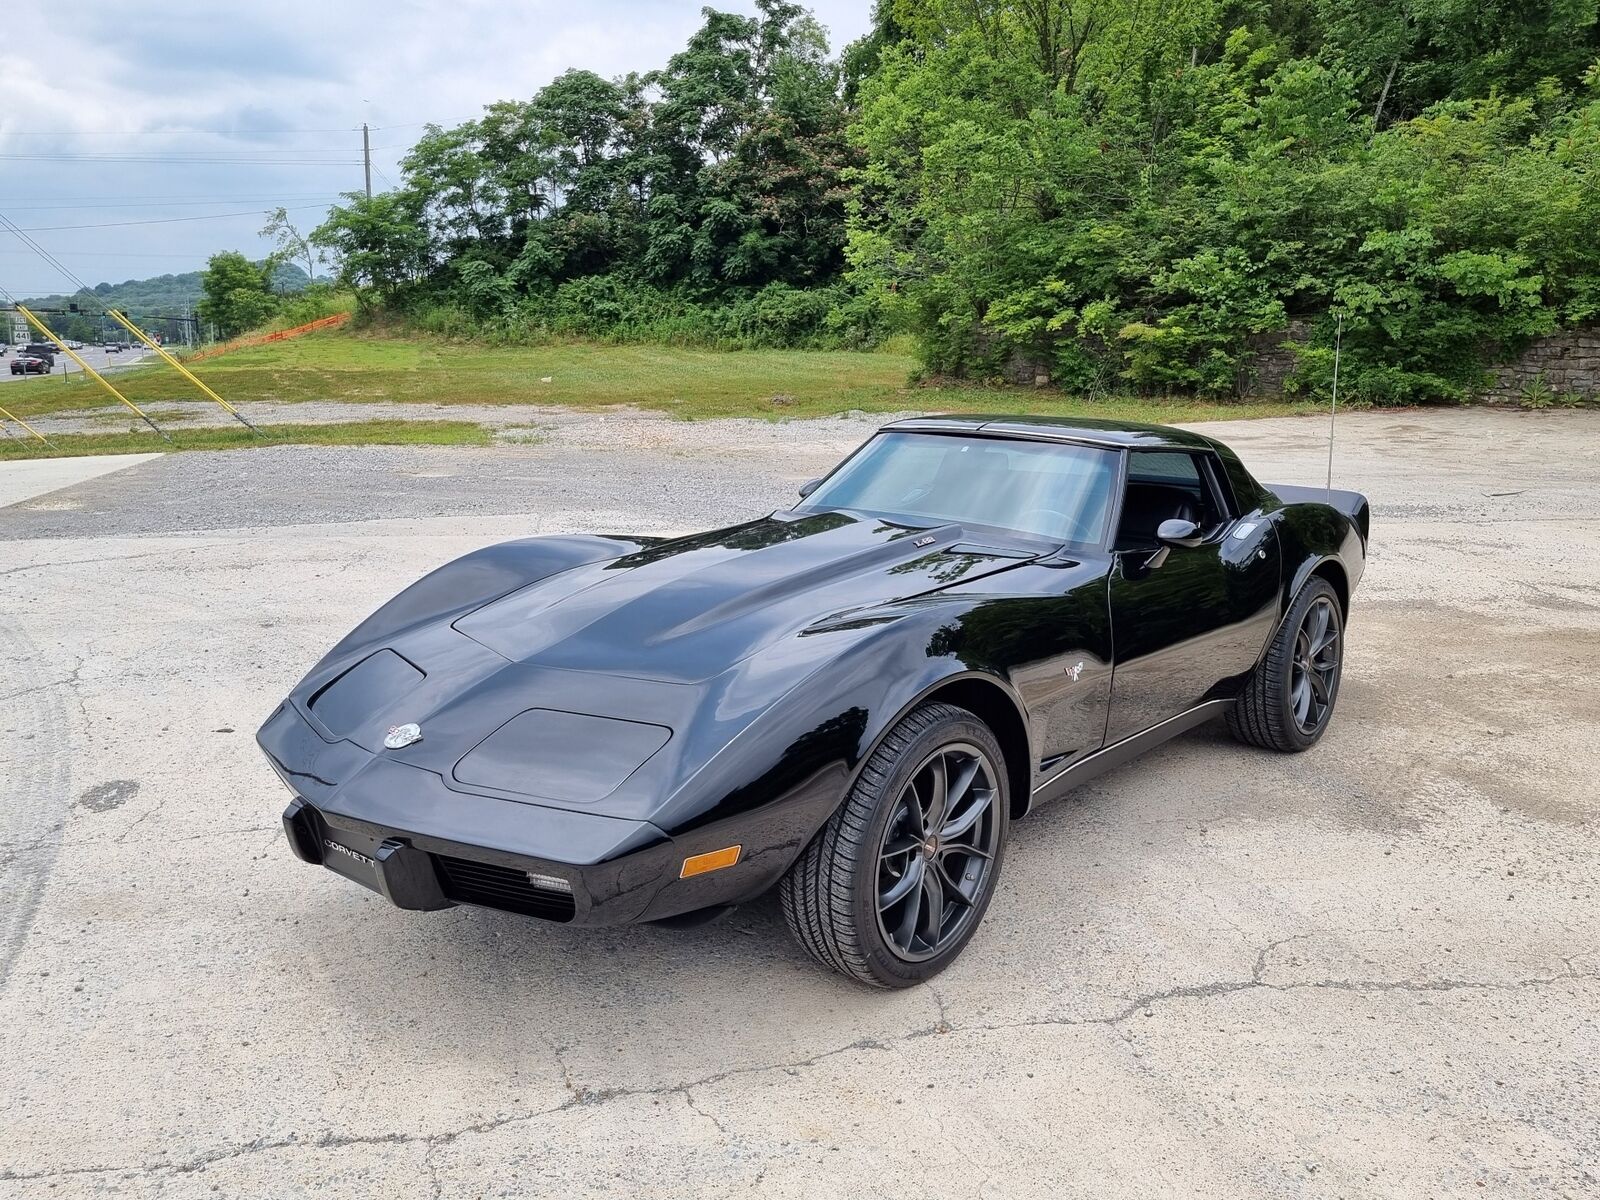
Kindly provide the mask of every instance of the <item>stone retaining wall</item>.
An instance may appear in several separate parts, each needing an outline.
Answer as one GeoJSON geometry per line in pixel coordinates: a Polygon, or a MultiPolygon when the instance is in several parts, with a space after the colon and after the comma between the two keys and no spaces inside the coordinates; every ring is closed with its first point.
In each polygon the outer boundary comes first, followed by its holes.
{"type": "MultiPolygon", "coordinates": [[[[1542,377],[1553,398],[1573,393],[1591,402],[1600,401],[1600,325],[1564,330],[1533,342],[1516,360],[1490,367],[1491,380],[1478,397],[1489,402],[1518,403],[1524,389],[1542,377]]],[[[1313,323],[1310,317],[1292,317],[1284,330],[1250,337],[1248,375],[1240,381],[1240,392],[1265,397],[1282,395],[1285,382],[1297,365],[1294,347],[1309,344],[1313,323]]],[[[1014,350],[1002,367],[1002,376],[1013,384],[1043,386],[1051,382],[1049,364],[1021,350],[1014,350]]],[[[1095,350],[1105,355],[1105,346],[1096,345],[1095,350]]],[[[1116,366],[1108,361],[1108,372],[1114,373],[1116,366]]]]}
{"type": "Polygon", "coordinates": [[[1496,402],[1519,402],[1523,388],[1534,386],[1541,377],[1546,388],[1557,397],[1567,394],[1576,394],[1590,401],[1600,396],[1600,325],[1566,330],[1534,341],[1516,360],[1490,368],[1492,382],[1480,393],[1483,399],[1496,402]]]}

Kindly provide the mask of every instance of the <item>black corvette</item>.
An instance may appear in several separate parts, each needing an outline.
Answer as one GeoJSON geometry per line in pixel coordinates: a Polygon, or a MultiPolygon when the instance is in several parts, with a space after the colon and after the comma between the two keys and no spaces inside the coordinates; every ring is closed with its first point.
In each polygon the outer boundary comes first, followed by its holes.
{"type": "Polygon", "coordinates": [[[1012,821],[1101,771],[1218,715],[1243,742],[1289,753],[1311,747],[1327,729],[1339,692],[1344,621],[1366,558],[1369,506],[1357,493],[1258,484],[1228,448],[1198,434],[1152,426],[1029,418],[944,417],[890,424],[784,512],[681,539],[552,535],[489,546],[434,571],[376,611],[324,657],[262,726],[258,741],[294,797],[283,817],[292,850],[413,910],[472,904],[573,924],[698,921],[779,885],[783,912],[798,941],[819,961],[866,983],[905,987],[944,968],[972,936],[994,892],[1012,821]]]}

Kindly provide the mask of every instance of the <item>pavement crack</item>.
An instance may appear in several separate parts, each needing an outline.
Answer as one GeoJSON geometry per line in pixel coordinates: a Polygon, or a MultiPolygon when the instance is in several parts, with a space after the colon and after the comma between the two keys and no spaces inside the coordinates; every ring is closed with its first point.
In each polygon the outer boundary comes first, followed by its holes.
{"type": "Polygon", "coordinates": [[[75,683],[77,676],[77,670],[61,679],[54,680],[20,689],[0,696],[0,703],[16,700],[26,696],[75,683]]]}
{"type": "Polygon", "coordinates": [[[435,1157],[438,1146],[430,1143],[424,1152],[423,1163],[429,1178],[433,1200],[440,1200],[443,1194],[443,1187],[435,1157]]]}
{"type": "Polygon", "coordinates": [[[887,1040],[863,1038],[803,1058],[729,1068],[681,1083],[645,1088],[588,1088],[575,1078],[565,1060],[563,1047],[553,1047],[568,1097],[559,1104],[534,1111],[504,1114],[436,1134],[341,1135],[330,1132],[311,1138],[259,1139],[239,1146],[214,1149],[187,1160],[118,1165],[60,1168],[31,1172],[0,1171],[0,1183],[119,1172],[192,1174],[220,1162],[253,1154],[288,1149],[335,1149],[356,1146],[421,1144],[426,1147],[425,1163],[439,1195],[439,1180],[432,1156],[440,1149],[463,1138],[537,1120],[579,1107],[600,1106],[619,1099],[680,1095],[696,1114],[708,1120],[725,1139],[733,1136],[719,1119],[696,1102],[692,1092],[738,1077],[780,1070],[796,1074],[835,1057],[865,1050],[888,1051],[899,1043],[941,1032],[954,1035],[1052,1027],[1120,1026],[1138,1014],[1149,1014],[1159,1005],[1190,999],[1203,999],[1256,990],[1284,993],[1325,990],[1365,993],[1423,993],[1477,990],[1518,991],[1557,983],[1600,979],[1600,974],[1576,972],[1566,959],[1563,973],[1503,981],[1448,978],[1425,980],[1352,980],[1328,979],[1279,984],[1266,983],[1262,977],[1272,950],[1296,938],[1276,940],[1258,952],[1250,978],[1180,986],[1142,994],[1112,1013],[1098,1016],[1035,1018],[1021,1021],[965,1025],[948,1024],[943,1015],[936,1026],[911,1030],[887,1040]]]}
{"type": "Polygon", "coordinates": [[[931,979],[924,982],[924,986],[933,997],[937,1005],[938,1011],[938,1019],[936,1024],[930,1032],[942,1033],[949,1031],[952,1027],[948,1018],[947,1004],[944,996],[931,979]]]}
{"type": "Polygon", "coordinates": [[[688,1107],[698,1115],[708,1120],[716,1129],[721,1137],[728,1141],[733,1139],[728,1130],[714,1114],[700,1107],[696,1102],[690,1088],[686,1087],[681,1090],[688,1107]]]}

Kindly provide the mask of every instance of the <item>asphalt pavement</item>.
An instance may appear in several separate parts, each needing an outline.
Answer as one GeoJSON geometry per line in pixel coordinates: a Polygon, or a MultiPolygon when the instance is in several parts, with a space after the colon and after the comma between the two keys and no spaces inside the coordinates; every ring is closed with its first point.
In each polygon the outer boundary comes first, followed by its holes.
{"type": "MultiPolygon", "coordinates": [[[[1600,1193],[1600,483],[1600,437],[1591,414],[1451,411],[1341,416],[1336,481],[1373,499],[1373,556],[1350,621],[1345,681],[1331,732],[1308,754],[1286,758],[1244,748],[1206,727],[1018,822],[994,907],[964,956],[930,985],[885,995],[822,972],[789,943],[770,899],[697,931],[565,929],[484,910],[407,913],[289,855],[277,817],[287,796],[252,744],[253,731],[307,666],[376,604],[432,566],[492,539],[569,530],[672,532],[760,514],[859,441],[869,423],[695,424],[678,440],[596,419],[540,444],[489,448],[295,448],[154,457],[100,477],[36,482],[0,518],[0,1196],[11,1197],[643,1196],[780,1197],[1590,1197],[1600,1193]]],[[[1288,419],[1212,426],[1268,481],[1320,484],[1327,458],[1321,421],[1288,419]]]]}
{"type": "MultiPolygon", "coordinates": [[[[12,374],[11,365],[21,351],[21,347],[13,345],[5,355],[0,355],[0,383],[33,384],[46,385],[54,378],[58,386],[64,370],[72,377],[79,377],[84,373],[65,353],[57,352],[51,376],[28,374],[12,374]]],[[[141,346],[110,355],[100,346],[86,347],[76,352],[90,367],[102,374],[111,374],[137,364],[154,353],[141,346]]]]}

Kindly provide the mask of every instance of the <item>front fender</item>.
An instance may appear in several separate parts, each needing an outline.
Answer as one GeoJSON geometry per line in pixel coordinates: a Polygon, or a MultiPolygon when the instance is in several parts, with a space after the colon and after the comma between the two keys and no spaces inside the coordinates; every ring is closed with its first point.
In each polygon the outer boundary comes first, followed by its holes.
{"type": "MultiPolygon", "coordinates": [[[[840,805],[875,747],[903,716],[944,685],[978,677],[1004,691],[1025,729],[1022,704],[1009,679],[941,650],[938,632],[975,604],[968,602],[931,605],[861,627],[835,627],[801,634],[748,659],[717,696],[721,705],[734,705],[739,694],[767,688],[768,703],[738,733],[719,747],[656,811],[651,821],[693,853],[738,841],[744,848],[738,880],[744,894],[753,894],[778,880],[840,805]]],[[[677,889],[667,888],[652,916],[666,915],[677,889]]]]}
{"type": "Polygon", "coordinates": [[[676,830],[757,808],[824,767],[842,767],[840,798],[882,737],[908,712],[939,687],[962,679],[981,678],[1001,689],[1023,720],[1026,710],[1010,681],[985,663],[971,662],[941,643],[940,632],[978,604],[970,600],[909,607],[911,611],[871,618],[871,623],[852,627],[846,623],[806,631],[745,660],[717,690],[712,702],[721,716],[747,705],[754,714],[732,737],[723,736],[698,769],[658,809],[653,819],[665,829],[676,830]]]}

